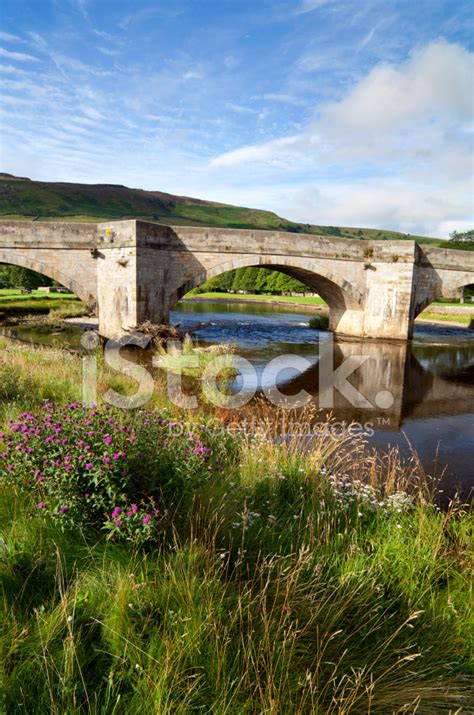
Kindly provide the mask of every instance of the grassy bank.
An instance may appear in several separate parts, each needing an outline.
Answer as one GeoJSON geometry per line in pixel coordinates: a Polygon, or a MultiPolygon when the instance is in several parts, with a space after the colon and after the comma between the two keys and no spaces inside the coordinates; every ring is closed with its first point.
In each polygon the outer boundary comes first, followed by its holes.
{"type": "Polygon", "coordinates": [[[239,294],[216,292],[207,292],[195,294],[191,293],[184,297],[187,300],[218,300],[227,301],[248,302],[277,303],[306,306],[326,306],[324,300],[318,296],[289,296],[279,295],[257,294],[239,294]]]}
{"type": "Polygon", "coordinates": [[[289,428],[287,415],[255,409],[253,427],[245,434],[221,429],[226,412],[184,413],[168,403],[159,374],[147,413],[106,412],[100,402],[106,389],[133,392],[133,382],[98,363],[98,408],[89,412],[80,406],[82,361],[72,353],[26,348],[2,339],[0,365],[0,403],[4,425],[0,511],[2,707],[6,712],[48,713],[219,713],[226,714],[467,712],[473,707],[469,687],[470,608],[472,523],[466,509],[456,504],[443,514],[430,503],[425,481],[416,460],[403,466],[393,452],[386,460],[365,453],[362,443],[340,440],[321,426],[308,441],[289,428]],[[158,509],[137,521],[134,506],[145,509],[152,497],[158,509]],[[42,407],[45,399],[67,407],[42,407]],[[288,436],[281,442],[274,439],[280,431],[288,436]]]}
{"type": "Polygon", "coordinates": [[[43,316],[48,315],[54,319],[62,319],[72,317],[79,317],[89,315],[90,311],[85,304],[78,299],[74,294],[48,293],[41,291],[33,291],[29,294],[22,294],[20,290],[10,289],[1,289],[0,294],[0,319],[33,316],[43,316]]]}
{"type": "Polygon", "coordinates": [[[458,313],[453,313],[451,314],[426,311],[420,314],[419,319],[438,322],[458,324],[464,326],[470,326],[474,321],[474,309],[472,315],[468,314],[463,315],[458,313]]]}

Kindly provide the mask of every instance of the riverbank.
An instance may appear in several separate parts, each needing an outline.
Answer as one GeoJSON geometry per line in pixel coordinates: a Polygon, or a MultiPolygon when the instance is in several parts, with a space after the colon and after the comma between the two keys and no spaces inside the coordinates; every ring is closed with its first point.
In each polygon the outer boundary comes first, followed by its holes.
{"type": "MultiPolygon", "coordinates": [[[[0,320],[13,319],[23,320],[31,317],[40,316],[44,319],[60,320],[77,319],[79,325],[81,318],[88,318],[85,323],[94,321],[87,306],[72,294],[46,294],[41,291],[34,291],[30,294],[22,294],[19,290],[0,290],[0,320]]],[[[205,293],[197,295],[189,295],[182,300],[189,302],[250,303],[272,306],[312,313],[316,311],[328,312],[328,307],[320,296],[280,296],[256,294],[239,294],[205,293]]],[[[451,324],[456,327],[465,327],[470,324],[474,316],[474,307],[456,304],[434,303],[419,316],[416,320],[438,324],[451,324]]]]}
{"type": "MultiPolygon", "coordinates": [[[[193,295],[188,294],[183,300],[187,302],[204,302],[209,301],[223,303],[246,303],[265,304],[285,308],[294,308],[295,310],[312,312],[317,311],[328,312],[328,306],[320,296],[281,296],[258,294],[235,294],[212,292],[193,295]]],[[[416,319],[422,322],[431,322],[435,324],[451,324],[456,327],[466,327],[474,316],[474,306],[435,302],[416,319]]]]}
{"type": "Polygon", "coordinates": [[[261,294],[236,294],[217,292],[208,292],[210,293],[189,294],[183,298],[183,300],[197,302],[201,301],[236,302],[251,302],[281,306],[289,306],[299,309],[310,308],[323,309],[328,307],[325,301],[319,296],[281,296],[261,294]]]}
{"type": "Polygon", "coordinates": [[[201,407],[194,414],[171,405],[160,374],[154,376],[154,393],[144,412],[107,411],[102,400],[106,390],[134,393],[135,382],[108,369],[97,352],[97,409],[82,408],[82,357],[64,351],[32,348],[0,338],[0,402],[3,425],[0,518],[2,601],[3,702],[6,711],[45,712],[108,712],[117,707],[129,713],[223,712],[339,713],[470,710],[469,653],[470,516],[459,503],[442,513],[432,504],[427,483],[416,461],[402,465],[394,453],[388,461],[365,453],[361,439],[337,436],[321,426],[308,441],[288,429],[288,415],[255,407],[252,428],[240,432],[233,413],[201,407]]]}

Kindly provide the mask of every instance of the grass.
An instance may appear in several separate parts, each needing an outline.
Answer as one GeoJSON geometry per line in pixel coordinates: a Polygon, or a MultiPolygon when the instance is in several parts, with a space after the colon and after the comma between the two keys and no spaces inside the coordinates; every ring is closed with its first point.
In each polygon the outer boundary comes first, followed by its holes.
{"type": "Polygon", "coordinates": [[[14,288],[15,289],[5,288],[0,290],[0,302],[11,300],[18,301],[29,301],[38,299],[61,300],[59,301],[70,300],[77,300],[77,297],[71,293],[48,293],[38,290],[34,290],[28,294],[23,294],[20,289],[14,288]]]}
{"type": "Polygon", "coordinates": [[[216,292],[206,292],[208,293],[190,294],[184,297],[187,300],[228,300],[240,302],[250,301],[257,302],[288,303],[298,305],[326,305],[325,301],[318,296],[290,296],[262,294],[240,294],[216,292]]]}
{"type": "MultiPolygon", "coordinates": [[[[443,514],[429,500],[426,483],[416,460],[404,465],[393,451],[385,459],[365,453],[362,443],[337,439],[320,428],[310,440],[291,431],[288,413],[266,410],[263,404],[253,409],[254,425],[245,436],[223,433],[219,468],[195,488],[191,501],[181,500],[178,492],[169,505],[161,544],[141,550],[111,540],[81,524],[66,528],[35,508],[34,490],[0,489],[0,577],[2,585],[0,643],[2,654],[2,709],[7,712],[48,713],[188,713],[251,714],[469,712],[474,704],[470,685],[472,520],[466,508],[455,503],[443,514]]],[[[60,402],[81,397],[81,357],[59,351],[25,348],[1,339],[0,400],[2,420],[28,409],[38,409],[44,398],[60,402]]],[[[99,358],[99,403],[106,388],[133,392],[134,382],[108,369],[99,358]]],[[[213,434],[226,416],[222,413],[202,419],[208,434],[213,434]]],[[[171,410],[157,375],[153,403],[171,410]]],[[[185,426],[196,420],[184,414],[185,426]]]]}
{"type": "Polygon", "coordinates": [[[30,294],[21,294],[20,290],[3,289],[0,292],[0,316],[4,318],[7,317],[20,317],[38,315],[48,315],[52,318],[61,319],[72,317],[76,317],[85,316],[90,314],[88,307],[77,298],[74,294],[50,293],[45,294],[43,291],[34,291],[30,294]]]}
{"type": "Polygon", "coordinates": [[[227,358],[235,353],[236,345],[227,343],[203,347],[199,347],[188,334],[179,346],[170,342],[167,348],[162,345],[157,346],[154,364],[159,366],[162,370],[173,373],[177,373],[200,379],[204,371],[212,365],[213,373],[217,376],[220,372],[224,378],[234,377],[236,373],[235,368],[229,366],[227,358]]]}
{"type": "Polygon", "coordinates": [[[472,323],[473,319],[470,315],[465,315],[457,313],[449,314],[443,313],[439,313],[428,311],[423,311],[418,317],[425,320],[430,320],[446,322],[450,322],[459,323],[468,326],[472,323]]]}

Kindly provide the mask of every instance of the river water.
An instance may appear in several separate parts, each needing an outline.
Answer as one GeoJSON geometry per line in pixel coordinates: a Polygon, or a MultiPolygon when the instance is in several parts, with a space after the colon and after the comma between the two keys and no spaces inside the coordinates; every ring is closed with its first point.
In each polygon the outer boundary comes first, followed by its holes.
{"type": "MultiPolygon", "coordinates": [[[[355,406],[335,389],[333,408],[328,410],[336,420],[355,421],[364,426],[364,433],[370,444],[381,450],[396,446],[407,456],[415,449],[429,475],[443,476],[442,485],[450,495],[460,486],[464,497],[474,488],[474,333],[467,329],[420,323],[415,328],[413,340],[409,344],[387,341],[336,340],[331,352],[334,356],[334,370],[347,359],[365,360],[347,379],[371,405],[355,406]]],[[[308,326],[310,313],[262,304],[187,301],[178,305],[172,316],[172,322],[182,322],[184,326],[201,321],[212,324],[196,333],[202,343],[238,343],[238,354],[250,361],[259,375],[261,387],[265,387],[265,366],[275,357],[289,356],[278,377],[281,390],[293,395],[303,390],[310,394],[316,406],[320,407],[319,371],[318,366],[321,349],[332,337],[328,332],[311,330],[308,326]],[[292,357],[304,357],[310,365],[303,374],[292,367],[292,357]]]]}
{"type": "MultiPolygon", "coordinates": [[[[367,441],[382,452],[396,445],[408,456],[412,447],[416,450],[427,472],[432,475],[443,475],[442,484],[446,494],[452,494],[459,486],[465,498],[474,487],[474,332],[467,329],[427,324],[417,324],[412,342],[407,343],[334,339],[329,332],[309,329],[308,323],[311,313],[278,306],[245,302],[187,301],[177,305],[171,316],[171,322],[188,326],[201,321],[210,324],[195,334],[201,344],[234,343],[238,345],[237,354],[249,361],[256,370],[260,389],[269,387],[271,381],[265,368],[272,359],[281,358],[277,379],[279,390],[289,396],[299,394],[312,401],[322,418],[329,413],[338,421],[361,423],[367,441]],[[361,398],[332,389],[330,408],[323,406],[328,397],[320,364],[322,354],[333,363],[329,367],[334,371],[349,365],[347,380],[361,398]]],[[[39,342],[78,346],[81,332],[76,326],[51,334],[51,328],[39,329],[35,326],[18,326],[12,330],[19,338],[39,342]]],[[[236,389],[245,389],[241,378],[237,378],[236,389]]]]}

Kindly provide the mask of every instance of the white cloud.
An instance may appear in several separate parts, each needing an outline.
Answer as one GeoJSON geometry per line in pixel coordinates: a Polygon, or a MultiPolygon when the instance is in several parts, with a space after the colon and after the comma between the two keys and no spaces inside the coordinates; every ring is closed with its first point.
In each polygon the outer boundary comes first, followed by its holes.
{"type": "Polygon", "coordinates": [[[237,113],[244,114],[259,114],[259,111],[252,108],[240,105],[230,102],[226,102],[225,107],[237,113]]]}
{"type": "Polygon", "coordinates": [[[0,65],[0,72],[7,74],[24,75],[28,74],[25,70],[12,65],[0,65]]]}
{"type": "Polygon", "coordinates": [[[38,58],[28,54],[24,53],[9,51],[3,48],[0,48],[0,56],[2,56],[15,61],[33,62],[37,62],[40,60],[38,58]]]}
{"type": "Polygon", "coordinates": [[[22,42],[22,39],[15,35],[5,32],[0,32],[0,40],[8,42],[22,42]]]}
{"type": "Polygon", "coordinates": [[[305,14],[319,8],[320,7],[327,4],[331,0],[301,0],[295,12],[297,14],[305,14]]]}
{"type": "Polygon", "coordinates": [[[183,79],[186,80],[202,80],[204,76],[202,72],[200,71],[188,70],[190,71],[186,71],[183,75],[183,79]]]}
{"type": "Polygon", "coordinates": [[[281,103],[296,104],[294,105],[302,104],[306,103],[291,94],[285,93],[265,93],[256,98],[261,99],[268,101],[276,102],[281,103]]]}
{"type": "Polygon", "coordinates": [[[284,205],[287,214],[300,220],[321,223],[376,226],[388,226],[412,233],[425,230],[435,235],[448,235],[447,227],[467,221],[472,211],[472,198],[468,191],[472,170],[472,97],[471,82],[474,56],[460,46],[440,41],[413,52],[406,62],[398,65],[380,64],[361,79],[340,99],[315,108],[316,119],[301,131],[263,143],[241,147],[215,157],[210,165],[223,176],[229,170],[248,173],[248,166],[252,167],[253,182],[267,182],[271,175],[275,192],[291,178],[291,185],[284,202],[266,201],[264,205],[282,214],[284,205]]]}
{"type": "Polygon", "coordinates": [[[284,164],[298,157],[306,162],[317,160],[330,164],[335,162],[343,164],[355,159],[359,161],[384,161],[388,158],[400,157],[400,149],[407,158],[424,155],[434,161],[452,150],[458,150],[465,139],[463,127],[472,114],[472,99],[471,80],[473,69],[473,55],[458,45],[438,42],[416,52],[401,66],[383,64],[376,67],[339,101],[330,103],[320,108],[319,118],[300,133],[261,144],[244,147],[222,154],[213,160],[213,166],[226,166],[258,162],[284,164]]]}

